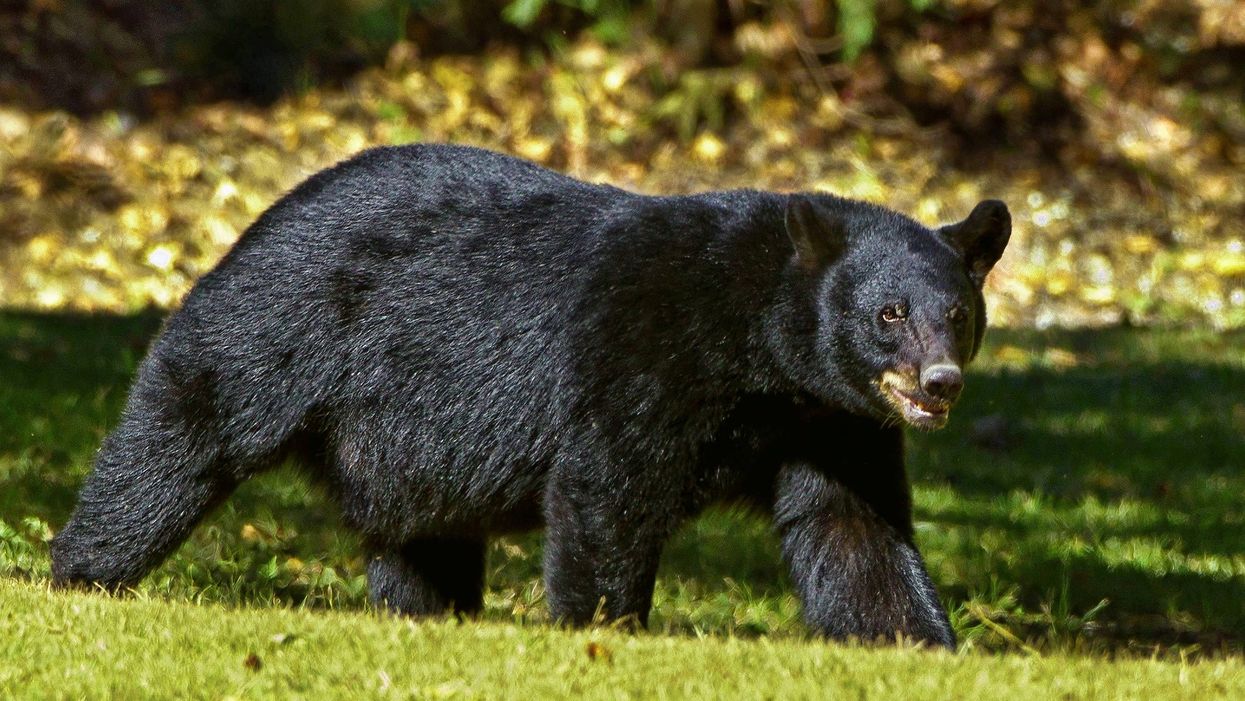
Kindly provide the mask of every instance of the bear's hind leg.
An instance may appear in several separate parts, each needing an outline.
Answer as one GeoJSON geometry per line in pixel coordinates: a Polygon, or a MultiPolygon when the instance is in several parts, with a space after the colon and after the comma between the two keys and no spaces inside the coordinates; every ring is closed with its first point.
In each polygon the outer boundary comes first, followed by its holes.
{"type": "Polygon", "coordinates": [[[462,614],[475,614],[483,608],[485,545],[483,540],[463,538],[412,539],[399,547],[380,551],[373,557],[368,567],[369,594],[374,604],[399,614],[417,616],[440,615],[450,611],[462,614]]]}
{"type": "Polygon", "coordinates": [[[236,485],[235,479],[218,468],[218,449],[208,436],[162,414],[159,407],[137,395],[124,415],[120,426],[106,439],[85,482],[72,517],[51,542],[52,574],[57,584],[95,584],[114,591],[136,583],[178,546],[205,514],[227,497],[236,485]]]}

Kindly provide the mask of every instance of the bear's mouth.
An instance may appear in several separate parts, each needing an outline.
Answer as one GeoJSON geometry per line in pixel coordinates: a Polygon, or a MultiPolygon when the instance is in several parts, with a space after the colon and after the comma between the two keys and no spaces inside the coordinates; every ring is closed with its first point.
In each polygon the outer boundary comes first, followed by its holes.
{"type": "Polygon", "coordinates": [[[918,389],[915,381],[899,373],[889,371],[884,373],[878,384],[885,398],[895,411],[900,414],[907,423],[915,428],[926,431],[932,431],[942,428],[947,424],[952,403],[947,401],[930,397],[918,389]]]}

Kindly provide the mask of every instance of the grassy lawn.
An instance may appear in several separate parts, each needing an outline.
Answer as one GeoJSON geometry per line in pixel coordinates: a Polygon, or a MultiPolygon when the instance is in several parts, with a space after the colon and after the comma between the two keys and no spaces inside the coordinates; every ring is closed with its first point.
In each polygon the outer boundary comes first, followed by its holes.
{"type": "Polygon", "coordinates": [[[807,637],[767,524],[745,514],[713,512],[691,525],[667,548],[649,634],[628,637],[607,631],[563,632],[548,628],[540,579],[538,535],[499,540],[490,552],[490,585],[483,622],[414,625],[377,617],[367,609],[362,555],[328,503],[287,468],[247,484],[129,599],[48,593],[47,538],[68,516],[74,494],[104,431],[116,418],[133,370],[160,319],[0,314],[0,631],[0,695],[257,695],[291,688],[308,695],[391,689],[416,696],[633,696],[819,697],[836,690],[862,697],[1116,697],[1245,698],[1245,335],[1200,331],[992,332],[948,430],[913,437],[910,448],[920,543],[964,645],[960,655],[829,646],[807,637]]]}
{"type": "Polygon", "coordinates": [[[1185,663],[1127,659],[1111,663],[1063,654],[1048,657],[961,655],[902,649],[872,650],[807,642],[782,636],[752,640],[723,636],[701,638],[646,634],[635,636],[604,630],[570,632],[534,626],[442,622],[414,624],[347,611],[316,612],[260,607],[240,609],[153,600],[111,601],[95,595],[49,595],[43,587],[0,580],[0,660],[0,696],[7,698],[323,698],[548,699],[552,698],[913,699],[1015,698],[1020,699],[1238,699],[1245,696],[1245,675],[1238,661],[1217,660],[1185,663]]]}

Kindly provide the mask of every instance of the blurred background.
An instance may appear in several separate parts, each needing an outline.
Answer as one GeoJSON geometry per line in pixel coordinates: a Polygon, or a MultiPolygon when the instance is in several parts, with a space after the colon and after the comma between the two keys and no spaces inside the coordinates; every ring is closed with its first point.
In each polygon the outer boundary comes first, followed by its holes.
{"type": "Polygon", "coordinates": [[[172,305],[268,204],[310,173],[372,145],[427,141],[471,143],[519,155],[590,180],[664,193],[735,187],[826,190],[890,205],[930,224],[962,218],[981,197],[1004,198],[1016,218],[1014,241],[989,290],[994,322],[1006,326],[1196,325],[1227,329],[1245,324],[1245,3],[1228,0],[1016,0],[788,0],[769,4],[744,0],[514,0],[490,3],[449,0],[175,0],[156,4],[132,0],[0,1],[0,305],[12,309],[127,312],[172,305]]]}

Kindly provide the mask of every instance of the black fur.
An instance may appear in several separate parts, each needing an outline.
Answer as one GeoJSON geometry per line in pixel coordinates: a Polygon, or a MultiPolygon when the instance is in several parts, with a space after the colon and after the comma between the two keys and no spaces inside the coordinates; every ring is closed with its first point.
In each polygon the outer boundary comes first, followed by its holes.
{"type": "Polygon", "coordinates": [[[372,150],[312,177],[261,216],[215,270],[202,278],[168,322],[143,362],[119,426],[105,441],[70,522],[52,542],[54,579],[121,587],[135,583],[162,560],[237,484],[292,454],[337,497],[347,522],[362,533],[374,557],[368,569],[374,599],[411,615],[480,608],[485,542],[492,535],[545,525],[548,599],[554,617],[580,625],[601,615],[645,624],[662,544],[680,524],[714,501],[741,500],[772,512],[810,625],[832,637],[911,637],[952,647],[954,637],[913,544],[909,491],[903,467],[900,400],[878,383],[887,370],[907,379],[933,359],[964,364],[976,350],[984,323],[979,283],[1007,240],[1006,208],[989,204],[979,218],[936,232],[883,208],[828,196],[739,191],[652,198],[571,179],[517,159],[471,148],[423,145],[372,150]],[[905,315],[898,323],[878,315],[898,303],[905,315]]]}

